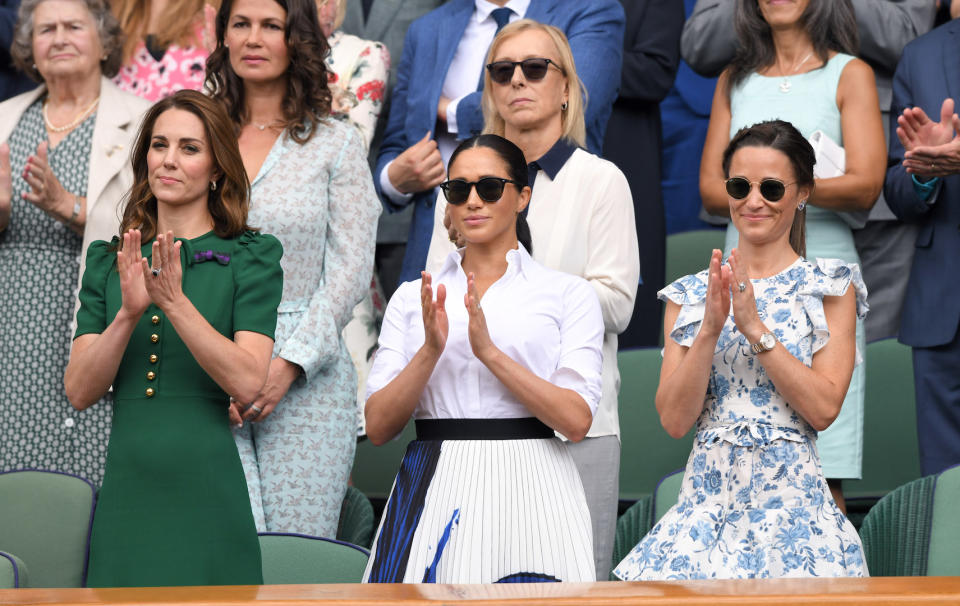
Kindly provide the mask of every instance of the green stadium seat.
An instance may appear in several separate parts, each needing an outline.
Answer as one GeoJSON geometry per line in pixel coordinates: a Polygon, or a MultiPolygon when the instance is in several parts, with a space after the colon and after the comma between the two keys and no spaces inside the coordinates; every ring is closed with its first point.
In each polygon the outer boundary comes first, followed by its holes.
{"type": "Polygon", "coordinates": [[[721,229],[706,229],[681,232],[668,235],[666,239],[666,283],[670,283],[674,280],[685,275],[696,273],[708,267],[711,254],[713,249],[724,250],[725,230],[721,229]]]}
{"type": "Polygon", "coordinates": [[[672,439],[662,427],[655,405],[655,396],[658,384],[661,361],[660,350],[655,347],[621,351],[617,356],[621,379],[619,398],[619,410],[621,435],[620,488],[620,500],[634,501],[652,493],[660,478],[666,474],[685,465],[692,446],[694,429],[681,439],[672,439]]]}
{"type": "Polygon", "coordinates": [[[359,490],[352,486],[348,486],[342,506],[337,535],[337,539],[343,541],[369,549],[372,542],[374,522],[374,510],[368,498],[359,490]]]}
{"type": "Polygon", "coordinates": [[[386,500],[392,488],[395,477],[399,469],[408,444],[416,438],[416,432],[412,419],[397,438],[381,446],[375,446],[368,440],[363,440],[357,444],[355,459],[352,474],[353,485],[371,499],[377,499],[386,500]]]}
{"type": "Polygon", "coordinates": [[[360,583],[370,554],[361,547],[336,540],[289,533],[260,533],[259,538],[262,557],[263,580],[266,585],[290,584],[360,583]]]}
{"type": "Polygon", "coordinates": [[[653,517],[651,526],[656,525],[669,509],[678,502],[679,495],[681,490],[684,474],[684,469],[679,469],[664,476],[657,485],[653,497],[653,517]]]}
{"type": "MultiPolygon", "coordinates": [[[[646,496],[636,501],[623,515],[618,518],[616,529],[612,565],[614,569],[625,556],[633,549],[652,527],[652,496],[646,496]]],[[[619,580],[611,573],[610,580],[619,580]]]]}
{"type": "Polygon", "coordinates": [[[83,478],[59,472],[27,470],[0,473],[0,550],[17,554],[29,568],[31,587],[55,587],[66,588],[83,587],[85,580],[88,546],[95,500],[94,486],[83,478]]]}
{"type": "Polygon", "coordinates": [[[0,589],[12,589],[29,587],[26,566],[21,560],[12,554],[6,552],[0,551],[0,589]]]}
{"type": "Polygon", "coordinates": [[[914,382],[911,348],[891,338],[869,343],[866,349],[866,368],[863,476],[862,480],[846,480],[842,483],[846,497],[879,497],[899,486],[921,477],[916,421],[914,382]]]}
{"type": "Polygon", "coordinates": [[[960,498],[960,466],[955,466],[939,474],[914,480],[888,493],[868,512],[860,531],[870,576],[960,576],[960,519],[957,515],[957,503],[960,498]]]}

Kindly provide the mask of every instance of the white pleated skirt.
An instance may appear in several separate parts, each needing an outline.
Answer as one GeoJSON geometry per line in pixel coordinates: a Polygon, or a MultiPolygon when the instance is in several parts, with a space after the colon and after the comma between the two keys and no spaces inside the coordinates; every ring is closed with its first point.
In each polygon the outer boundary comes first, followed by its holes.
{"type": "Polygon", "coordinates": [[[518,439],[419,439],[409,444],[372,547],[364,581],[424,583],[587,582],[595,580],[590,517],[578,471],[565,443],[553,437],[518,439]]]}

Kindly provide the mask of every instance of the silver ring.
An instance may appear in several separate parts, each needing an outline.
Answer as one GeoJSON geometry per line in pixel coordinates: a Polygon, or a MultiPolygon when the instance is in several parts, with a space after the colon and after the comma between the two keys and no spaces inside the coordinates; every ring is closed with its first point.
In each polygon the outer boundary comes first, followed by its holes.
{"type": "Polygon", "coordinates": [[[746,283],[744,282],[739,282],[738,285],[738,289],[740,293],[745,292],[746,288],[746,283]]]}
{"type": "Polygon", "coordinates": [[[251,405],[250,408],[255,411],[258,415],[262,413],[262,409],[259,407],[255,405],[251,405]]]}
{"type": "Polygon", "coordinates": [[[152,271],[151,272],[154,277],[158,277],[160,275],[162,268],[154,268],[150,270],[152,271]]]}
{"type": "Polygon", "coordinates": [[[931,162],[930,167],[931,170],[935,170],[936,168],[936,167],[935,163],[931,162]]]}

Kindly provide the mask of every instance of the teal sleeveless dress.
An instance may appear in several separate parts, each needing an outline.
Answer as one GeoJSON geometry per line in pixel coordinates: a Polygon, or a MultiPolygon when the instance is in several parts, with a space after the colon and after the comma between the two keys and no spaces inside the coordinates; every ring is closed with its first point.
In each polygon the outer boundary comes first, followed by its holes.
{"type": "MultiPolygon", "coordinates": [[[[780,90],[781,77],[768,77],[753,73],[731,91],[731,139],[741,128],[768,120],[779,119],[791,122],[807,139],[818,129],[843,147],[840,111],[836,102],[837,90],[842,71],[854,56],[838,53],[821,68],[789,77],[791,85],[788,94],[780,90]]],[[[859,479],[862,475],[865,363],[856,365],[839,417],[827,430],[820,432],[817,443],[825,477],[833,479],[859,479]]],[[[808,205],[806,213],[806,258],[815,262],[816,257],[840,259],[849,264],[860,264],[851,229],[835,212],[808,205]]],[[[725,254],[737,245],[739,234],[731,223],[726,233],[725,254]]],[[[857,319],[857,345],[860,352],[865,351],[863,320],[857,319]]]]}

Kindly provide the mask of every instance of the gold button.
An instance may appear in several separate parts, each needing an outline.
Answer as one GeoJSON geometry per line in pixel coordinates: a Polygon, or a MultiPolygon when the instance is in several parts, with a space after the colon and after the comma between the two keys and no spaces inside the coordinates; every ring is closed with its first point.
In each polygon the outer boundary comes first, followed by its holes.
{"type": "Polygon", "coordinates": [[[158,343],[159,339],[159,336],[155,333],[150,336],[150,338],[151,342],[155,344],[158,343]]]}
{"type": "Polygon", "coordinates": [[[146,375],[146,378],[151,381],[155,379],[156,375],[153,371],[149,371],[146,375]]]}
{"type": "Polygon", "coordinates": [[[155,354],[151,354],[149,357],[149,361],[154,364],[157,363],[158,359],[158,356],[155,354]]]}
{"type": "Polygon", "coordinates": [[[160,319],[159,316],[155,315],[154,314],[151,318],[151,320],[152,324],[156,325],[159,324],[160,319]]]}
{"type": "Polygon", "coordinates": [[[154,395],[155,391],[153,388],[147,388],[145,391],[145,393],[147,397],[151,397],[154,395]]]}

